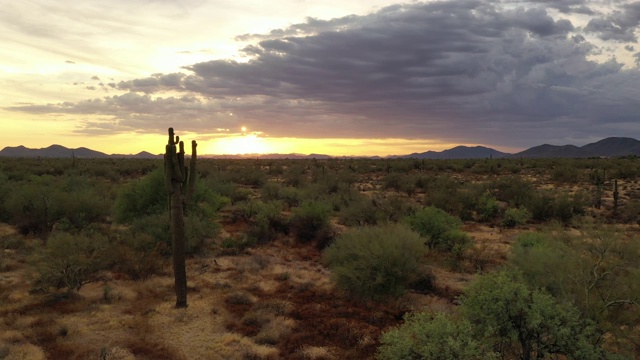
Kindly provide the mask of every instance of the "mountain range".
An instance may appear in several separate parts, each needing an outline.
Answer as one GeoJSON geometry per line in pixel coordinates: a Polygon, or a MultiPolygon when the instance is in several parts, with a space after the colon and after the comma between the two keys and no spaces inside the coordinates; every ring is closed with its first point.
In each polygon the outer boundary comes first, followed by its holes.
{"type": "MultiPolygon", "coordinates": [[[[514,154],[505,153],[494,149],[481,146],[470,147],[466,146],[459,146],[439,152],[433,151],[403,155],[391,155],[386,158],[450,159],[505,158],[576,158],[599,157],[612,157],[633,155],[640,156],[640,141],[632,138],[618,137],[610,137],[602,140],[579,147],[572,145],[556,145],[542,144],[514,154]]],[[[6,147],[0,151],[0,156],[5,157],[78,158],[161,158],[162,154],[156,155],[146,152],[128,155],[116,154],[110,155],[83,147],[72,149],[59,145],[52,145],[46,148],[32,149],[23,146],[11,147],[6,147]]],[[[300,154],[251,154],[247,155],[202,155],[203,158],[235,158],[240,159],[245,158],[272,159],[279,158],[298,159],[311,158],[322,159],[331,158],[331,156],[319,154],[304,155],[300,154]]]]}

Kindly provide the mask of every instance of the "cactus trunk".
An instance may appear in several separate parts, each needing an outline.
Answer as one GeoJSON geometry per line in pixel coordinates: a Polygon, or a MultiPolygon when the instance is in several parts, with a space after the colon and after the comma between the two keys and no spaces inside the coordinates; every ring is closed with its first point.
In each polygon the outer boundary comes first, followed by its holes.
{"type": "Polygon", "coordinates": [[[185,166],[184,153],[184,145],[174,133],[173,127],[168,129],[169,137],[164,158],[165,176],[165,186],[169,196],[170,218],[170,225],[172,236],[172,245],[173,265],[175,281],[176,301],[176,307],[181,308],[187,307],[187,289],[186,260],[185,256],[186,250],[186,233],[184,217],[186,206],[192,195],[195,184],[195,178],[196,174],[195,167],[196,158],[195,149],[197,145],[195,141],[192,142],[192,148],[191,171],[185,166]],[[177,142],[179,151],[175,148],[177,142]]]}

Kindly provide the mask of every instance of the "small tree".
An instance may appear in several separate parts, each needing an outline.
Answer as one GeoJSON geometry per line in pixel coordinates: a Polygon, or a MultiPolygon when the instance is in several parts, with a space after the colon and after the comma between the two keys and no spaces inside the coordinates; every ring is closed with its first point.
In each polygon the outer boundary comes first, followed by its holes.
{"type": "Polygon", "coordinates": [[[484,337],[486,342],[492,344],[495,351],[507,356],[524,360],[542,359],[551,354],[565,355],[568,359],[599,360],[604,358],[604,352],[595,345],[598,338],[592,322],[583,319],[577,309],[569,304],[563,305],[559,303],[550,295],[538,290],[531,290],[517,272],[503,272],[483,276],[468,288],[462,300],[462,311],[466,318],[474,324],[478,335],[484,337]]]}

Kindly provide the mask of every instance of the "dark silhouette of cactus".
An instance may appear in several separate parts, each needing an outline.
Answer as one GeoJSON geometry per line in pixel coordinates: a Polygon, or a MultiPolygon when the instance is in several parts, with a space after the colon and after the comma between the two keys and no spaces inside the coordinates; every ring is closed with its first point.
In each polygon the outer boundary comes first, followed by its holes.
{"type": "Polygon", "coordinates": [[[617,214],[618,206],[619,195],[618,188],[618,184],[617,180],[614,180],[613,200],[613,210],[614,214],[617,214]]]}
{"type": "Polygon", "coordinates": [[[594,198],[594,204],[595,208],[599,209],[601,208],[602,200],[603,185],[604,185],[606,178],[606,170],[603,170],[602,175],[597,169],[591,173],[591,179],[593,183],[596,187],[596,192],[594,198]]]}
{"type": "Polygon", "coordinates": [[[176,307],[180,308],[187,307],[187,286],[185,253],[186,249],[186,240],[184,216],[188,202],[192,199],[195,187],[196,167],[196,151],[197,143],[192,140],[192,154],[190,163],[191,169],[185,165],[184,152],[184,143],[180,141],[178,136],[175,136],[173,128],[169,128],[168,133],[169,137],[164,158],[165,182],[166,189],[169,196],[170,217],[172,238],[173,265],[175,281],[176,301],[176,307]],[[176,148],[177,143],[179,147],[179,152],[176,148]]]}

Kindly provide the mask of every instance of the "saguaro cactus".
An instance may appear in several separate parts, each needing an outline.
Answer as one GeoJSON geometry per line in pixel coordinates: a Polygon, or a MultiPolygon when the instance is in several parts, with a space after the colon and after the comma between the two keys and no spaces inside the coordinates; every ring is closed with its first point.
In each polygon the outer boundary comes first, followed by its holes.
{"type": "Polygon", "coordinates": [[[186,250],[186,240],[184,216],[187,203],[193,196],[195,185],[196,170],[195,166],[196,162],[196,151],[197,143],[192,140],[192,155],[190,163],[191,169],[185,165],[184,154],[184,143],[180,141],[178,136],[175,136],[173,128],[169,128],[168,131],[169,138],[164,157],[165,183],[167,192],[169,196],[170,216],[172,239],[173,267],[175,280],[176,302],[176,308],[187,307],[187,286],[185,252],[186,250]],[[179,152],[176,148],[177,143],[179,147],[179,152]]]}
{"type": "Polygon", "coordinates": [[[618,209],[619,193],[618,188],[618,184],[617,180],[614,180],[613,200],[613,210],[614,214],[617,214],[618,209]]]}

